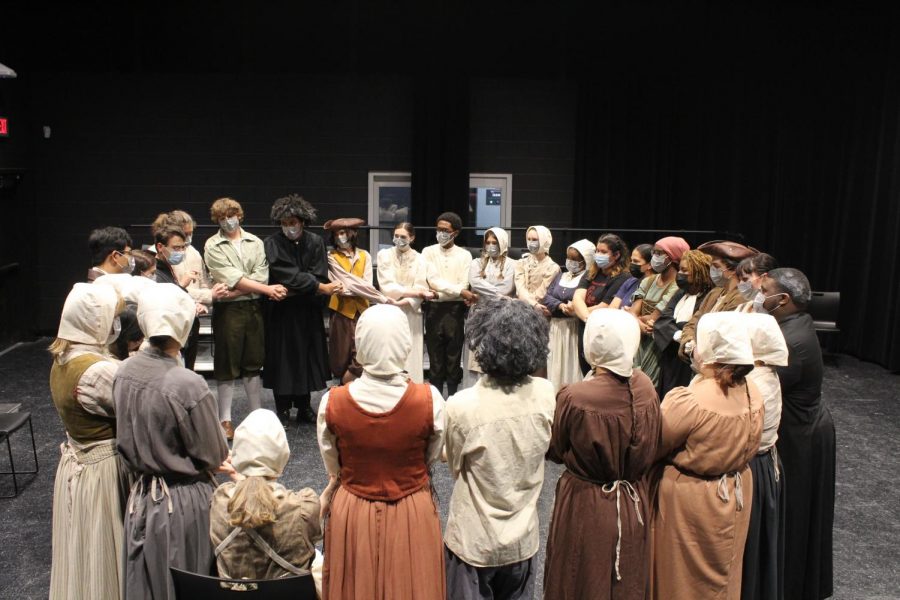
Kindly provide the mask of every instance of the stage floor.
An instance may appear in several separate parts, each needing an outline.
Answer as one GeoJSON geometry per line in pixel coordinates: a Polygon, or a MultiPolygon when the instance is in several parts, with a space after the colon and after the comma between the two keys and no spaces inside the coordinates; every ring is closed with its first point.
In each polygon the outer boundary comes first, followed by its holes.
{"type": "MultiPolygon", "coordinates": [[[[824,395],[834,417],[837,434],[837,483],[834,534],[835,598],[879,599],[900,598],[900,581],[895,572],[900,559],[900,508],[895,489],[895,478],[900,469],[900,435],[900,378],[877,366],[841,355],[835,364],[826,365],[824,395]]],[[[16,499],[0,499],[0,598],[47,598],[51,558],[51,523],[53,482],[64,432],[49,395],[48,382],[50,363],[46,340],[20,346],[0,357],[0,403],[21,403],[21,410],[32,411],[41,473],[20,478],[25,485],[16,499]]],[[[327,480],[315,440],[314,425],[292,426],[288,434],[293,456],[281,481],[291,488],[306,487],[321,491],[327,480]]],[[[540,500],[542,542],[538,560],[539,567],[536,598],[540,596],[545,541],[560,466],[547,463],[546,478],[540,500]]],[[[434,478],[444,521],[453,485],[445,464],[440,464],[435,467],[434,478]]],[[[27,428],[13,435],[13,453],[20,468],[28,468],[31,451],[27,428]]],[[[245,415],[248,407],[240,385],[235,392],[235,426],[245,415]]],[[[0,493],[12,493],[11,477],[0,478],[0,493]]],[[[9,468],[3,447],[0,458],[0,471],[9,468]]],[[[267,389],[267,408],[275,406],[267,389]]]]}

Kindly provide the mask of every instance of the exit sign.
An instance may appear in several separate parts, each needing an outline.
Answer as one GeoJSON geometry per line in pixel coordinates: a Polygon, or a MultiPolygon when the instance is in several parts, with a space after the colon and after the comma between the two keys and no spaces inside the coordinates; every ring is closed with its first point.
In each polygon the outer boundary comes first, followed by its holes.
{"type": "Polygon", "coordinates": [[[0,136],[4,136],[4,137],[8,136],[8,119],[5,117],[0,117],[0,136]]]}

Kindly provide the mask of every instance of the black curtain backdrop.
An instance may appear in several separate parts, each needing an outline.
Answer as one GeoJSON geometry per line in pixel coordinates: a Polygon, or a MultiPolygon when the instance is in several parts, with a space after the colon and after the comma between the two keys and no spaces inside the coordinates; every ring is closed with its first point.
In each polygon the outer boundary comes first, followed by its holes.
{"type": "MultiPolygon", "coordinates": [[[[414,86],[413,142],[412,173],[412,196],[415,223],[431,225],[442,212],[454,211],[464,219],[468,212],[469,160],[469,95],[468,80],[464,74],[451,72],[447,74],[440,69],[435,69],[437,74],[417,77],[414,86]]],[[[423,246],[435,243],[431,232],[423,232],[417,237],[416,246],[423,246]]]]}
{"type": "MultiPolygon", "coordinates": [[[[583,69],[579,79],[573,224],[605,230],[610,228],[711,229],[744,233],[747,243],[776,256],[783,266],[797,267],[807,274],[814,290],[841,291],[841,350],[900,371],[900,112],[900,50],[888,23],[874,18],[847,24],[839,13],[800,28],[786,15],[768,29],[756,23],[754,40],[741,39],[740,30],[718,31],[650,61],[639,50],[631,60],[583,69]]],[[[628,236],[630,244],[654,241],[628,236]]]]}

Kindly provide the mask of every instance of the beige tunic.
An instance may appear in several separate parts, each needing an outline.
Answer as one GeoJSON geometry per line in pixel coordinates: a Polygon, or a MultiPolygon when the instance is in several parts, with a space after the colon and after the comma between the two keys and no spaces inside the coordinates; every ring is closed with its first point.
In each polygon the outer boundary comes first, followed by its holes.
{"type": "Polygon", "coordinates": [[[542,300],[553,280],[560,271],[560,267],[548,255],[539,261],[531,254],[527,254],[517,261],[515,267],[515,287],[518,298],[533,306],[542,300]]]}
{"type": "MultiPolygon", "coordinates": [[[[413,291],[429,291],[427,280],[427,268],[422,255],[412,249],[400,253],[395,247],[380,250],[377,257],[378,284],[382,294],[399,301],[402,293],[413,291]]],[[[412,341],[412,346],[405,368],[411,379],[417,383],[422,383],[424,378],[423,363],[424,359],[422,298],[405,298],[401,307],[408,320],[412,341]]]]}
{"type": "Polygon", "coordinates": [[[688,387],[675,387],[662,402],[662,452],[669,456],[658,480],[651,530],[651,598],[672,600],[687,599],[739,599],[741,591],[741,568],[750,515],[753,482],[748,462],[758,451],[764,416],[763,401],[753,382],[730,388],[726,396],[714,380],[702,379],[688,387]]]}
{"type": "MultiPolygon", "coordinates": [[[[315,543],[322,538],[319,516],[320,505],[318,495],[308,488],[292,492],[276,482],[270,482],[277,502],[275,523],[256,529],[262,539],[280,556],[294,566],[308,571],[315,554],[315,543]]],[[[217,554],[218,576],[227,578],[272,579],[293,575],[288,570],[279,565],[245,533],[240,533],[223,549],[217,554]]],[[[229,522],[228,504],[233,496],[236,484],[230,481],[218,487],[212,499],[210,510],[210,536],[213,546],[217,547],[227,538],[234,528],[229,522]]]]}

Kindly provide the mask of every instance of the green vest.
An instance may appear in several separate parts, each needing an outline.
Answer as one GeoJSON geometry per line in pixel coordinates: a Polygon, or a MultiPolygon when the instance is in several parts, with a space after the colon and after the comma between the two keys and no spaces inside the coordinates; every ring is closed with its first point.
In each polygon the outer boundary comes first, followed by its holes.
{"type": "Polygon", "coordinates": [[[75,399],[77,384],[86,370],[96,363],[105,360],[102,356],[91,354],[84,354],[62,365],[55,361],[52,366],[50,377],[50,388],[54,404],[66,430],[72,439],[83,444],[115,438],[115,417],[107,417],[90,413],[75,399]]]}

